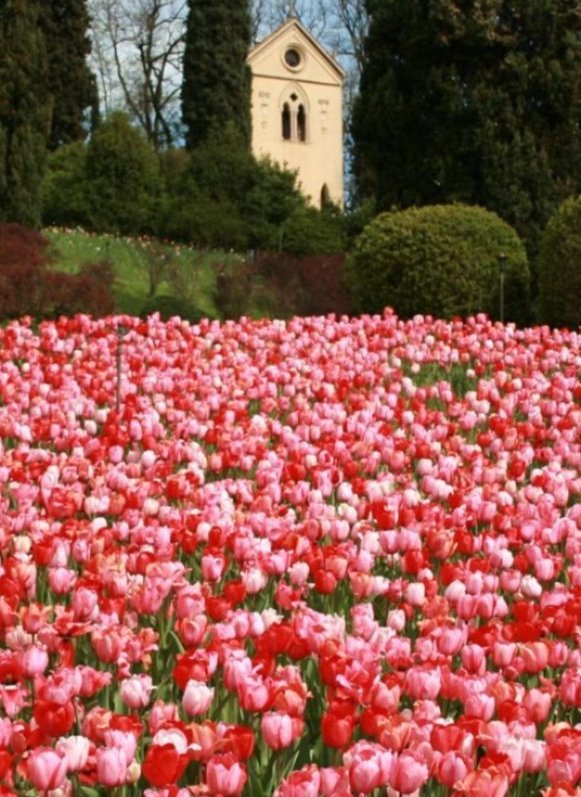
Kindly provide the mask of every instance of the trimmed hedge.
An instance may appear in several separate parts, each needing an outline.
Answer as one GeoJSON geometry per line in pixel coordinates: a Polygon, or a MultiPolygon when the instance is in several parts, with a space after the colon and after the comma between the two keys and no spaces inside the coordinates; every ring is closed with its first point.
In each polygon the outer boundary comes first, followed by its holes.
{"type": "Polygon", "coordinates": [[[541,320],[553,326],[565,326],[574,329],[581,325],[581,196],[570,198],[563,203],[549,222],[542,237],[538,261],[539,279],[539,299],[541,320]]]}
{"type": "Polygon", "coordinates": [[[505,264],[504,299],[504,319],[523,323],[528,322],[529,286],[529,271],[525,249],[516,232],[495,214],[482,208],[459,205],[436,205],[382,213],[367,226],[357,240],[348,267],[348,278],[360,311],[374,313],[389,305],[402,317],[410,317],[419,313],[445,318],[470,315],[480,311],[498,319],[500,310],[500,270],[503,259],[505,264]]]}

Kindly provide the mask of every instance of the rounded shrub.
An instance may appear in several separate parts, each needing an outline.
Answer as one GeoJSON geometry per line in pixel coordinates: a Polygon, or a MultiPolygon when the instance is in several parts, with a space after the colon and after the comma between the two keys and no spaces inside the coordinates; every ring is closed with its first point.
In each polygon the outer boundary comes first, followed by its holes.
{"type": "Polygon", "coordinates": [[[501,271],[504,272],[504,319],[524,323],[528,319],[529,272],[525,249],[516,232],[495,214],[482,208],[459,205],[435,205],[384,213],[375,218],[358,237],[348,267],[348,277],[358,308],[365,312],[379,312],[386,306],[392,306],[401,317],[410,317],[419,313],[445,318],[470,315],[480,311],[498,319],[500,312],[501,271]]]}
{"type": "Polygon", "coordinates": [[[549,222],[542,236],[538,260],[539,284],[539,300],[541,320],[553,326],[563,326],[575,328],[581,325],[581,196],[570,198],[563,203],[549,222]]]}
{"type": "Polygon", "coordinates": [[[86,162],[86,176],[89,207],[88,211],[90,226],[97,231],[117,232],[125,234],[139,234],[152,231],[156,226],[161,194],[161,179],[157,154],[141,132],[131,125],[129,118],[121,112],[115,112],[95,131],[87,147],[86,162]]]}
{"type": "Polygon", "coordinates": [[[43,180],[42,189],[42,216],[44,225],[70,227],[87,226],[89,222],[89,210],[87,194],[86,171],[86,162],[87,148],[84,142],[76,141],[61,147],[48,155],[48,167],[43,180]]]}

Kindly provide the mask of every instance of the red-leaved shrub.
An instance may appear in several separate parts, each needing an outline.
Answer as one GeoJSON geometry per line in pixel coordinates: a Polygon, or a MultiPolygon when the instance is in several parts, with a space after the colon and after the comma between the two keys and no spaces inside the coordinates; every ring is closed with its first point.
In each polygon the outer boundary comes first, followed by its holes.
{"type": "Polygon", "coordinates": [[[108,261],[101,262],[84,264],[78,274],[74,275],[60,273],[53,271],[48,273],[47,278],[48,294],[47,311],[51,316],[66,315],[73,315],[77,313],[82,313],[98,316],[110,315],[115,309],[115,302],[111,289],[114,279],[113,265],[108,261]]]}
{"type": "Polygon", "coordinates": [[[62,314],[86,313],[96,316],[107,315],[115,310],[112,288],[114,278],[112,265],[108,261],[84,265],[78,274],[72,275],[54,271],[48,252],[48,241],[40,233],[17,224],[0,224],[0,319],[16,318],[27,315],[37,318],[53,317],[62,314]]]}
{"type": "Polygon", "coordinates": [[[46,253],[48,242],[40,233],[13,223],[0,224],[0,318],[18,317],[26,314],[37,315],[43,302],[48,261],[46,253]]]}
{"type": "Polygon", "coordinates": [[[340,253],[305,256],[301,258],[284,253],[263,252],[250,262],[223,267],[217,277],[215,302],[223,316],[233,318],[244,314],[255,313],[281,317],[335,314],[349,314],[353,311],[350,296],[344,281],[343,270],[345,255],[340,253]]]}

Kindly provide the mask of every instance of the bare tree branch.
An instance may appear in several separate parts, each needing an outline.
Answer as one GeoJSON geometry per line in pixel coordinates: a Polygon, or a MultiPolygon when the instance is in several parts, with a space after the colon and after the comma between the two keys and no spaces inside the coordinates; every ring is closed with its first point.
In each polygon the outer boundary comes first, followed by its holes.
{"type": "MultiPolygon", "coordinates": [[[[88,0],[92,19],[93,42],[92,65],[98,76],[103,110],[107,113],[117,108],[125,108],[139,124],[156,148],[170,146],[178,140],[181,120],[180,97],[182,74],[183,39],[188,8],[187,0],[88,0]]],[[[347,74],[345,84],[345,107],[348,115],[357,90],[363,59],[363,46],[369,23],[364,0],[251,0],[253,40],[257,41],[283,23],[293,11],[301,22],[341,63],[347,74]]]]}
{"type": "Polygon", "coordinates": [[[179,103],[187,0],[89,0],[92,19],[94,66],[98,74],[106,111],[124,107],[139,124],[148,138],[157,149],[170,146],[175,142],[179,128],[180,112],[179,103]]]}
{"type": "Polygon", "coordinates": [[[344,42],[343,46],[338,46],[339,51],[343,54],[354,59],[357,72],[360,76],[363,63],[364,53],[364,42],[368,31],[369,19],[365,6],[365,0],[334,0],[335,12],[340,23],[338,27],[343,30],[342,42],[344,42]]]}

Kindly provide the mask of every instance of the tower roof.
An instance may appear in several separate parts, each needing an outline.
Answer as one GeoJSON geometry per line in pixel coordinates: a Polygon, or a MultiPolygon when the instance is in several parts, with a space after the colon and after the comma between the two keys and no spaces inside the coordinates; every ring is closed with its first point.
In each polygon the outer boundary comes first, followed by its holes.
{"type": "Polygon", "coordinates": [[[300,22],[296,17],[289,17],[286,21],[254,46],[250,51],[247,59],[251,63],[257,59],[265,50],[292,31],[297,35],[306,39],[310,46],[315,49],[320,57],[342,82],[345,76],[345,72],[339,64],[317,40],[300,22]]]}

